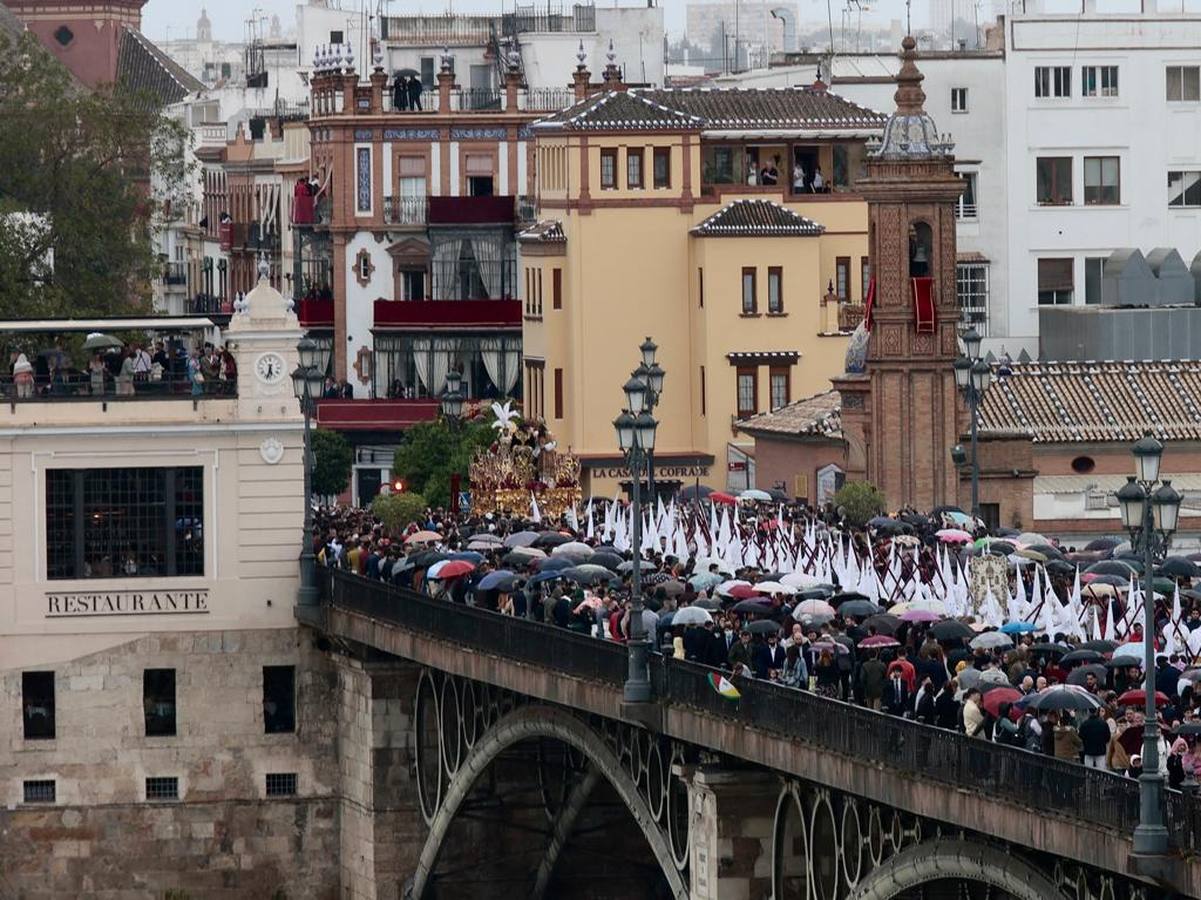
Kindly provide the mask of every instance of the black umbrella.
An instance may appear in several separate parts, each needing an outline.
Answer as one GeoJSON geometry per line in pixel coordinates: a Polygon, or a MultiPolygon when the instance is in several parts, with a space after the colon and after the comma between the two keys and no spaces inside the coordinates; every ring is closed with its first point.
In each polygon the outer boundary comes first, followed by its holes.
{"type": "Polygon", "coordinates": [[[1014,553],[1017,549],[1015,544],[1007,540],[991,540],[984,546],[990,553],[1007,556],[1014,553]]]}
{"type": "Polygon", "coordinates": [[[1201,722],[1197,721],[1191,721],[1182,723],[1176,727],[1175,732],[1176,736],[1194,736],[1201,735],[1201,722]]]}
{"type": "Polygon", "coordinates": [[[1074,574],[1075,570],[1075,566],[1064,560],[1056,558],[1049,560],[1045,567],[1048,573],[1055,575],[1070,576],[1074,574]]]}
{"type": "Polygon", "coordinates": [[[780,632],[780,625],[774,621],[768,620],[757,620],[746,625],[743,630],[747,631],[753,634],[762,634],[766,635],[780,632]]]}
{"type": "Polygon", "coordinates": [[[1062,550],[1049,544],[1034,544],[1027,547],[1026,549],[1041,553],[1051,559],[1062,559],[1064,555],[1062,550]]]}
{"type": "Polygon", "coordinates": [[[1061,657],[1060,662],[1065,664],[1086,663],[1101,663],[1104,659],[1104,655],[1096,650],[1088,649],[1079,649],[1066,653],[1061,657]]]}
{"type": "Polygon", "coordinates": [[[1017,537],[1021,534],[1021,530],[1005,527],[999,527],[992,533],[998,537],[1017,537]]]}
{"type": "Polygon", "coordinates": [[[839,614],[844,617],[851,617],[872,616],[880,613],[882,608],[871,601],[866,599],[860,600],[850,600],[840,605],[837,610],[839,614]]]}
{"type": "Polygon", "coordinates": [[[555,547],[574,540],[572,537],[558,532],[550,531],[542,534],[533,542],[533,546],[540,547],[555,547]]]}
{"type": "Polygon", "coordinates": [[[825,600],[832,597],[832,589],[828,589],[823,587],[815,587],[799,592],[796,596],[798,600],[819,599],[825,600]]]}
{"type": "Polygon", "coordinates": [[[1082,686],[1086,685],[1088,675],[1093,675],[1099,683],[1103,684],[1106,682],[1107,674],[1105,666],[1098,664],[1086,664],[1073,669],[1067,676],[1067,683],[1082,686]]]}
{"type": "Polygon", "coordinates": [[[1068,653],[1069,648],[1061,644],[1046,642],[1037,642],[1030,645],[1028,649],[1034,654],[1043,655],[1051,655],[1058,656],[1068,653]]]}
{"type": "Polygon", "coordinates": [[[769,488],[767,491],[774,501],[781,502],[786,502],[789,500],[787,493],[782,490],[775,488],[769,488]]]}
{"type": "Polygon", "coordinates": [[[408,558],[414,568],[425,568],[437,562],[450,559],[450,554],[444,552],[433,550],[427,550],[408,557],[408,558]]]}
{"type": "Polygon", "coordinates": [[[1028,708],[1043,710],[1053,709],[1060,710],[1090,710],[1102,706],[1101,701],[1094,695],[1087,692],[1073,687],[1059,686],[1053,686],[1035,695],[1027,704],[1028,708]]]}
{"type": "Polygon", "coordinates": [[[953,619],[948,619],[937,622],[929,628],[929,632],[936,640],[947,641],[974,637],[975,633],[968,625],[953,619]]]}
{"type": "Polygon", "coordinates": [[[1121,542],[1113,538],[1099,538],[1091,541],[1083,548],[1087,551],[1110,551],[1121,542]]]}
{"type": "Polygon", "coordinates": [[[899,628],[901,621],[897,616],[886,613],[882,613],[871,616],[863,622],[864,626],[870,628],[874,628],[878,633],[890,635],[894,634],[899,628]]]}
{"type": "Polygon", "coordinates": [[[1117,642],[1103,639],[1096,639],[1085,642],[1080,645],[1079,649],[1096,651],[1103,654],[1112,653],[1118,646],[1117,642]]]}
{"type": "Polygon", "coordinates": [[[1086,574],[1117,576],[1124,578],[1128,581],[1132,572],[1132,567],[1123,561],[1113,560],[1105,560],[1090,565],[1085,571],[1086,574]]]}
{"type": "Polygon", "coordinates": [[[931,516],[935,517],[943,514],[949,512],[957,513],[962,515],[966,513],[960,507],[951,505],[942,505],[934,507],[931,511],[931,516]]]}
{"type": "Polygon", "coordinates": [[[682,501],[689,501],[707,498],[714,490],[708,486],[695,484],[684,487],[677,494],[678,499],[682,501]]]}
{"type": "Polygon", "coordinates": [[[622,558],[619,554],[606,552],[596,552],[589,560],[590,563],[602,566],[613,571],[618,571],[623,562],[622,558]]]}
{"type": "Polygon", "coordinates": [[[1186,578],[1191,579],[1201,576],[1201,571],[1194,562],[1179,556],[1167,557],[1156,573],[1172,578],[1186,578]]]}
{"type": "Polygon", "coordinates": [[[828,598],[828,602],[834,607],[839,608],[841,604],[849,601],[864,600],[869,600],[867,596],[859,592],[851,591],[836,593],[828,598]]]}
{"type": "Polygon", "coordinates": [[[1124,587],[1130,583],[1130,578],[1118,575],[1103,574],[1090,578],[1085,587],[1095,584],[1109,585],[1117,587],[1124,587]]]}
{"type": "Polygon", "coordinates": [[[766,597],[761,600],[749,599],[740,601],[732,607],[734,612],[743,613],[751,613],[763,615],[768,615],[775,611],[766,597]]]}

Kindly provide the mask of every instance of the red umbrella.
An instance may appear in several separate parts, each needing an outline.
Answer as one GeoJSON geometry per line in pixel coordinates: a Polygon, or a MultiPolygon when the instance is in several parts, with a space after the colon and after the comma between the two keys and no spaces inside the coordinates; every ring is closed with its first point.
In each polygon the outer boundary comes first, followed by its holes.
{"type": "Polygon", "coordinates": [[[736,599],[743,600],[763,596],[761,591],[750,585],[736,585],[729,589],[729,596],[736,599]]]}
{"type": "MultiPolygon", "coordinates": [[[[1144,689],[1133,689],[1125,692],[1119,696],[1117,701],[1119,705],[1126,706],[1133,706],[1144,707],[1146,698],[1144,689]]],[[[1170,698],[1164,693],[1155,691],[1155,702],[1157,707],[1161,707],[1170,703],[1170,698]]]]}
{"type": "Polygon", "coordinates": [[[715,503],[720,503],[728,505],[733,505],[737,503],[736,498],[729,494],[717,491],[709,494],[707,499],[715,503]]]}
{"type": "Polygon", "coordinates": [[[859,643],[858,647],[869,648],[894,647],[899,645],[899,641],[890,636],[877,634],[864,639],[859,643]]]}
{"type": "Polygon", "coordinates": [[[1019,690],[1007,687],[996,687],[983,696],[983,708],[995,718],[1000,716],[999,706],[1003,703],[1013,703],[1023,696],[1019,690]]]}
{"type": "Polygon", "coordinates": [[[462,576],[471,572],[475,569],[475,565],[469,561],[465,560],[450,560],[445,562],[434,570],[432,574],[428,574],[428,577],[438,580],[444,580],[462,576]]]}

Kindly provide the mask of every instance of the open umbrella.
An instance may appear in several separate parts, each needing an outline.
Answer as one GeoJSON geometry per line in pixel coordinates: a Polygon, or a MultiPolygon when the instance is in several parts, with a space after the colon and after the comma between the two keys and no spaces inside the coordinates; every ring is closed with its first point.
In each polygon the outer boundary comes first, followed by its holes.
{"type": "Polygon", "coordinates": [[[733,505],[737,502],[735,497],[727,493],[718,491],[714,491],[709,494],[707,498],[710,502],[728,505],[733,505]]]}
{"type": "Polygon", "coordinates": [[[693,602],[692,606],[696,606],[711,612],[720,609],[722,605],[720,600],[712,597],[702,596],[693,602]]]}
{"type": "Polygon", "coordinates": [[[559,570],[558,574],[566,579],[582,585],[594,585],[606,582],[617,578],[613,574],[603,567],[587,565],[559,570]]]}
{"type": "Polygon", "coordinates": [[[551,552],[552,556],[565,555],[571,554],[581,556],[585,559],[589,559],[593,556],[595,551],[588,545],[578,541],[567,541],[554,546],[551,552]]]}
{"type": "Polygon", "coordinates": [[[1038,626],[1033,623],[1022,621],[1012,621],[1002,625],[1000,631],[1005,634],[1015,634],[1030,633],[1038,630],[1038,626]]]}
{"type": "Polygon", "coordinates": [[[601,565],[613,571],[617,571],[623,561],[622,557],[617,553],[606,551],[599,551],[593,553],[589,561],[594,564],[601,565]]]}
{"type": "Polygon", "coordinates": [[[994,649],[1000,647],[1011,647],[1013,642],[1009,636],[1001,632],[992,631],[981,633],[971,640],[970,645],[971,649],[994,649]]]}
{"type": "Polygon", "coordinates": [[[511,548],[522,547],[532,547],[539,537],[539,533],[529,530],[514,533],[508,536],[504,539],[504,545],[511,548]]]}
{"type": "Polygon", "coordinates": [[[1073,564],[1062,559],[1050,559],[1046,566],[1046,570],[1052,575],[1069,577],[1073,575],[1076,568],[1073,564]]]}
{"type": "Polygon", "coordinates": [[[930,627],[929,632],[936,640],[943,641],[970,638],[974,637],[974,632],[967,624],[951,619],[935,623],[930,627]]]}
{"type": "Polygon", "coordinates": [[[1063,559],[1064,555],[1062,550],[1048,543],[1029,544],[1026,549],[1038,552],[1050,560],[1063,559]]]}
{"type": "Polygon", "coordinates": [[[737,603],[731,608],[734,612],[764,615],[773,613],[775,609],[767,599],[762,597],[758,599],[744,599],[737,603]]]}
{"type": "Polygon", "coordinates": [[[859,643],[859,647],[872,649],[876,648],[893,647],[899,646],[899,642],[894,638],[890,636],[877,634],[864,639],[859,643]]]}
{"type": "Polygon", "coordinates": [[[971,534],[961,529],[941,529],[935,533],[936,537],[943,543],[969,543],[973,540],[971,534]]]}
{"type": "Polygon", "coordinates": [[[459,551],[451,553],[449,558],[453,560],[463,560],[471,562],[476,565],[480,564],[484,561],[484,557],[481,553],[474,551],[468,550],[466,551],[459,551]]]}
{"type": "Polygon", "coordinates": [[[828,615],[832,617],[836,614],[834,608],[826,601],[815,599],[801,601],[793,610],[793,617],[799,619],[801,615],[828,615]]]}
{"type": "Polygon", "coordinates": [[[1096,639],[1085,642],[1080,645],[1079,649],[1084,650],[1092,650],[1104,654],[1111,653],[1117,648],[1118,644],[1113,641],[1102,639],[1096,639]]]}
{"type": "Polygon", "coordinates": [[[88,334],[83,344],[83,349],[88,350],[114,349],[124,346],[123,342],[117,338],[113,336],[98,332],[93,332],[88,334]]]}
{"type": "Polygon", "coordinates": [[[982,673],[979,669],[968,667],[959,672],[956,678],[960,692],[965,692],[970,689],[978,686],[982,673]]]}
{"type": "Polygon", "coordinates": [[[745,501],[771,502],[773,498],[768,492],[757,489],[747,489],[739,492],[738,499],[745,501]]]}
{"type": "Polygon", "coordinates": [[[1140,665],[1145,658],[1145,643],[1140,641],[1120,644],[1113,652],[1112,660],[1116,662],[1120,660],[1126,665],[1140,665]]]}
{"type": "Polygon", "coordinates": [[[742,629],[753,634],[763,634],[765,635],[779,633],[780,629],[780,625],[772,620],[763,619],[749,623],[742,629]]]}
{"type": "MultiPolygon", "coordinates": [[[[1134,706],[1141,707],[1145,706],[1146,698],[1145,691],[1141,689],[1132,689],[1124,692],[1117,699],[1118,704],[1124,706],[1134,706]]],[[[1157,707],[1165,706],[1171,702],[1169,697],[1164,693],[1156,691],[1154,695],[1155,703],[1157,707]]]]}
{"type": "Polygon", "coordinates": [[[554,571],[560,571],[573,567],[577,564],[575,560],[565,557],[544,557],[536,562],[535,566],[539,572],[554,571]]]}
{"type": "Polygon", "coordinates": [[[697,591],[706,590],[721,583],[723,579],[717,573],[702,572],[693,575],[689,580],[689,584],[697,591]]]}
{"type": "MultiPolygon", "coordinates": [[[[573,539],[568,535],[552,531],[540,533],[532,545],[545,548],[554,548],[567,543],[572,543],[573,539]]],[[[590,553],[592,548],[588,548],[590,553]]]]}
{"type": "Polygon", "coordinates": [[[708,611],[696,605],[691,605],[677,610],[672,619],[672,625],[689,626],[693,626],[704,625],[712,622],[712,617],[708,611]]]}
{"type": "Polygon", "coordinates": [[[504,592],[508,592],[514,589],[520,578],[517,574],[508,570],[496,570],[484,576],[477,586],[477,590],[498,590],[504,592]]]}
{"type": "Polygon", "coordinates": [[[1093,663],[1079,666],[1071,671],[1068,675],[1066,681],[1069,684],[1082,686],[1086,685],[1088,676],[1093,675],[1097,682],[1102,685],[1106,682],[1107,674],[1105,666],[1093,663]]]}
{"type": "Polygon", "coordinates": [[[438,562],[449,560],[449,555],[443,552],[435,550],[426,550],[409,556],[408,560],[411,564],[413,568],[426,568],[438,562]]]}
{"type": "Polygon", "coordinates": [[[1080,687],[1073,685],[1056,685],[1045,689],[1032,697],[1028,703],[1028,708],[1043,710],[1055,709],[1060,710],[1088,710],[1099,708],[1102,704],[1099,698],[1080,687]]]}
{"type": "Polygon", "coordinates": [[[759,591],[757,587],[747,584],[739,584],[731,587],[727,592],[730,597],[740,600],[746,600],[755,597],[763,597],[764,595],[759,591]]]}
{"type": "Polygon", "coordinates": [[[1030,652],[1037,655],[1048,655],[1059,656],[1067,653],[1069,648],[1063,645],[1049,642],[1037,642],[1029,646],[1030,652]]]}
{"type": "Polygon", "coordinates": [[[662,589],[667,596],[671,597],[678,596],[684,593],[686,589],[685,585],[681,582],[675,579],[669,579],[656,586],[658,589],[662,589]]]}
{"type": "Polygon", "coordinates": [[[897,616],[886,613],[880,613],[869,617],[863,623],[864,627],[875,629],[877,632],[892,635],[897,631],[901,623],[897,616]]]}
{"type": "Polygon", "coordinates": [[[734,588],[740,586],[745,586],[750,587],[750,582],[743,580],[736,579],[722,582],[715,589],[716,593],[723,596],[731,596],[730,591],[734,588]]]}
{"type": "Polygon", "coordinates": [[[1089,542],[1084,549],[1087,551],[1110,551],[1121,542],[1113,538],[1098,538],[1089,542]]]}
{"type": "Polygon", "coordinates": [[[685,487],[680,490],[677,495],[678,499],[685,502],[695,500],[704,499],[713,493],[713,489],[707,486],[694,484],[685,487]]]}
{"type": "Polygon", "coordinates": [[[881,611],[881,607],[869,600],[864,599],[862,600],[853,600],[847,601],[838,605],[837,610],[838,614],[844,617],[860,617],[873,616],[881,611]]]}
{"type": "Polygon", "coordinates": [[[428,530],[422,530],[416,532],[405,539],[405,544],[410,545],[424,543],[434,543],[443,540],[443,536],[436,532],[428,530]]]}
{"type": "Polygon", "coordinates": [[[1100,586],[1123,587],[1128,586],[1130,582],[1130,578],[1126,576],[1110,574],[1087,573],[1082,575],[1082,581],[1088,586],[1100,586]]]}
{"type": "Polygon", "coordinates": [[[1060,659],[1060,663],[1069,665],[1076,664],[1098,663],[1103,661],[1104,657],[1102,653],[1089,649],[1077,649],[1064,654],[1060,659]]]}
{"type": "Polygon", "coordinates": [[[817,576],[802,572],[794,572],[784,575],[780,580],[782,583],[802,589],[810,588],[820,583],[821,579],[817,576]]]}
{"type": "Polygon", "coordinates": [[[445,560],[431,565],[427,571],[426,577],[430,580],[446,580],[468,574],[476,568],[475,564],[465,560],[445,560]]]}
{"type": "Polygon", "coordinates": [[[1117,560],[1105,560],[1092,564],[1085,570],[1085,574],[1106,575],[1113,575],[1123,577],[1128,581],[1134,568],[1125,562],[1117,560]]]}
{"type": "Polygon", "coordinates": [[[472,550],[486,552],[496,551],[504,548],[503,540],[494,536],[489,535],[473,537],[469,542],[467,546],[468,550],[472,550]]]}
{"type": "Polygon", "coordinates": [[[1023,696],[1020,691],[1008,686],[996,685],[983,696],[983,709],[995,718],[1000,717],[1000,706],[1004,703],[1014,703],[1023,696]]]}
{"type": "Polygon", "coordinates": [[[929,610],[923,609],[909,609],[900,615],[900,620],[915,623],[933,622],[941,618],[939,614],[929,610]]]}

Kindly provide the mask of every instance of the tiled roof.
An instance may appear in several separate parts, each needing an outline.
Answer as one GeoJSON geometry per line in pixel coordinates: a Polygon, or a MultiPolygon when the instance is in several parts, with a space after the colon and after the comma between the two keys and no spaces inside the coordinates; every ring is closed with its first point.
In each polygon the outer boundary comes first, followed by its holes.
{"type": "Polygon", "coordinates": [[[594,131],[623,130],[656,131],[682,129],[697,130],[704,124],[701,119],[662,105],[634,91],[608,91],[596,94],[536,123],[536,128],[575,131],[594,131]]]}
{"type": "Polygon", "coordinates": [[[738,422],[738,429],[753,436],[821,437],[836,440],[842,440],[841,419],[841,396],[836,390],[829,390],[789,404],[774,411],[759,414],[738,422]]]}
{"type": "Polygon", "coordinates": [[[711,88],[637,89],[599,93],[535,123],[536,128],[574,131],[587,130],[631,130],[650,131],[680,128],[719,131],[789,130],[817,130],[848,131],[881,129],[887,118],[884,114],[861,106],[835,94],[802,87],[765,89],[711,88]]]}
{"type": "Polygon", "coordinates": [[[764,236],[816,236],[824,232],[824,226],[798,214],[778,203],[766,200],[752,199],[738,199],[726,205],[694,227],[691,231],[693,235],[711,237],[764,236]]]}
{"type": "Polygon", "coordinates": [[[126,27],[122,33],[118,50],[117,83],[122,90],[145,95],[148,101],[160,107],[179,102],[188,95],[203,90],[204,85],[180,66],[136,29],[126,27]]]}
{"type": "Polygon", "coordinates": [[[1143,362],[1098,362],[1050,362],[1008,363],[1008,373],[996,376],[981,405],[979,423],[984,431],[1028,434],[1036,443],[1135,441],[1147,430],[1164,440],[1201,440],[1201,361],[1143,362]]]}
{"type": "Polygon", "coordinates": [[[544,243],[566,243],[566,236],[559,220],[543,220],[518,233],[517,238],[521,242],[544,243]]]}

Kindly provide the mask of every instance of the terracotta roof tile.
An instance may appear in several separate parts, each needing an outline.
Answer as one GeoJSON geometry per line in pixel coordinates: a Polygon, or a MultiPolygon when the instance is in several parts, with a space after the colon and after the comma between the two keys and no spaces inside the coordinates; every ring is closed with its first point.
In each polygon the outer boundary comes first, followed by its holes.
{"type": "Polygon", "coordinates": [[[576,131],[600,131],[619,130],[656,131],[681,129],[699,130],[703,123],[701,119],[657,103],[634,91],[609,91],[596,94],[553,115],[538,121],[534,126],[538,129],[576,131]]]}
{"type": "Polygon", "coordinates": [[[841,421],[841,397],[837,391],[829,390],[789,404],[771,412],[761,413],[738,422],[737,427],[742,431],[753,436],[821,437],[836,440],[842,440],[841,421]]]}
{"type": "Polygon", "coordinates": [[[778,203],[766,200],[752,199],[738,199],[726,205],[691,229],[692,234],[705,237],[772,236],[815,236],[823,233],[825,227],[798,214],[778,203]]]}
{"type": "Polygon", "coordinates": [[[136,29],[126,27],[122,32],[118,49],[117,84],[122,90],[144,94],[148,101],[156,102],[160,107],[179,102],[188,95],[203,90],[205,86],[136,29]]]}

